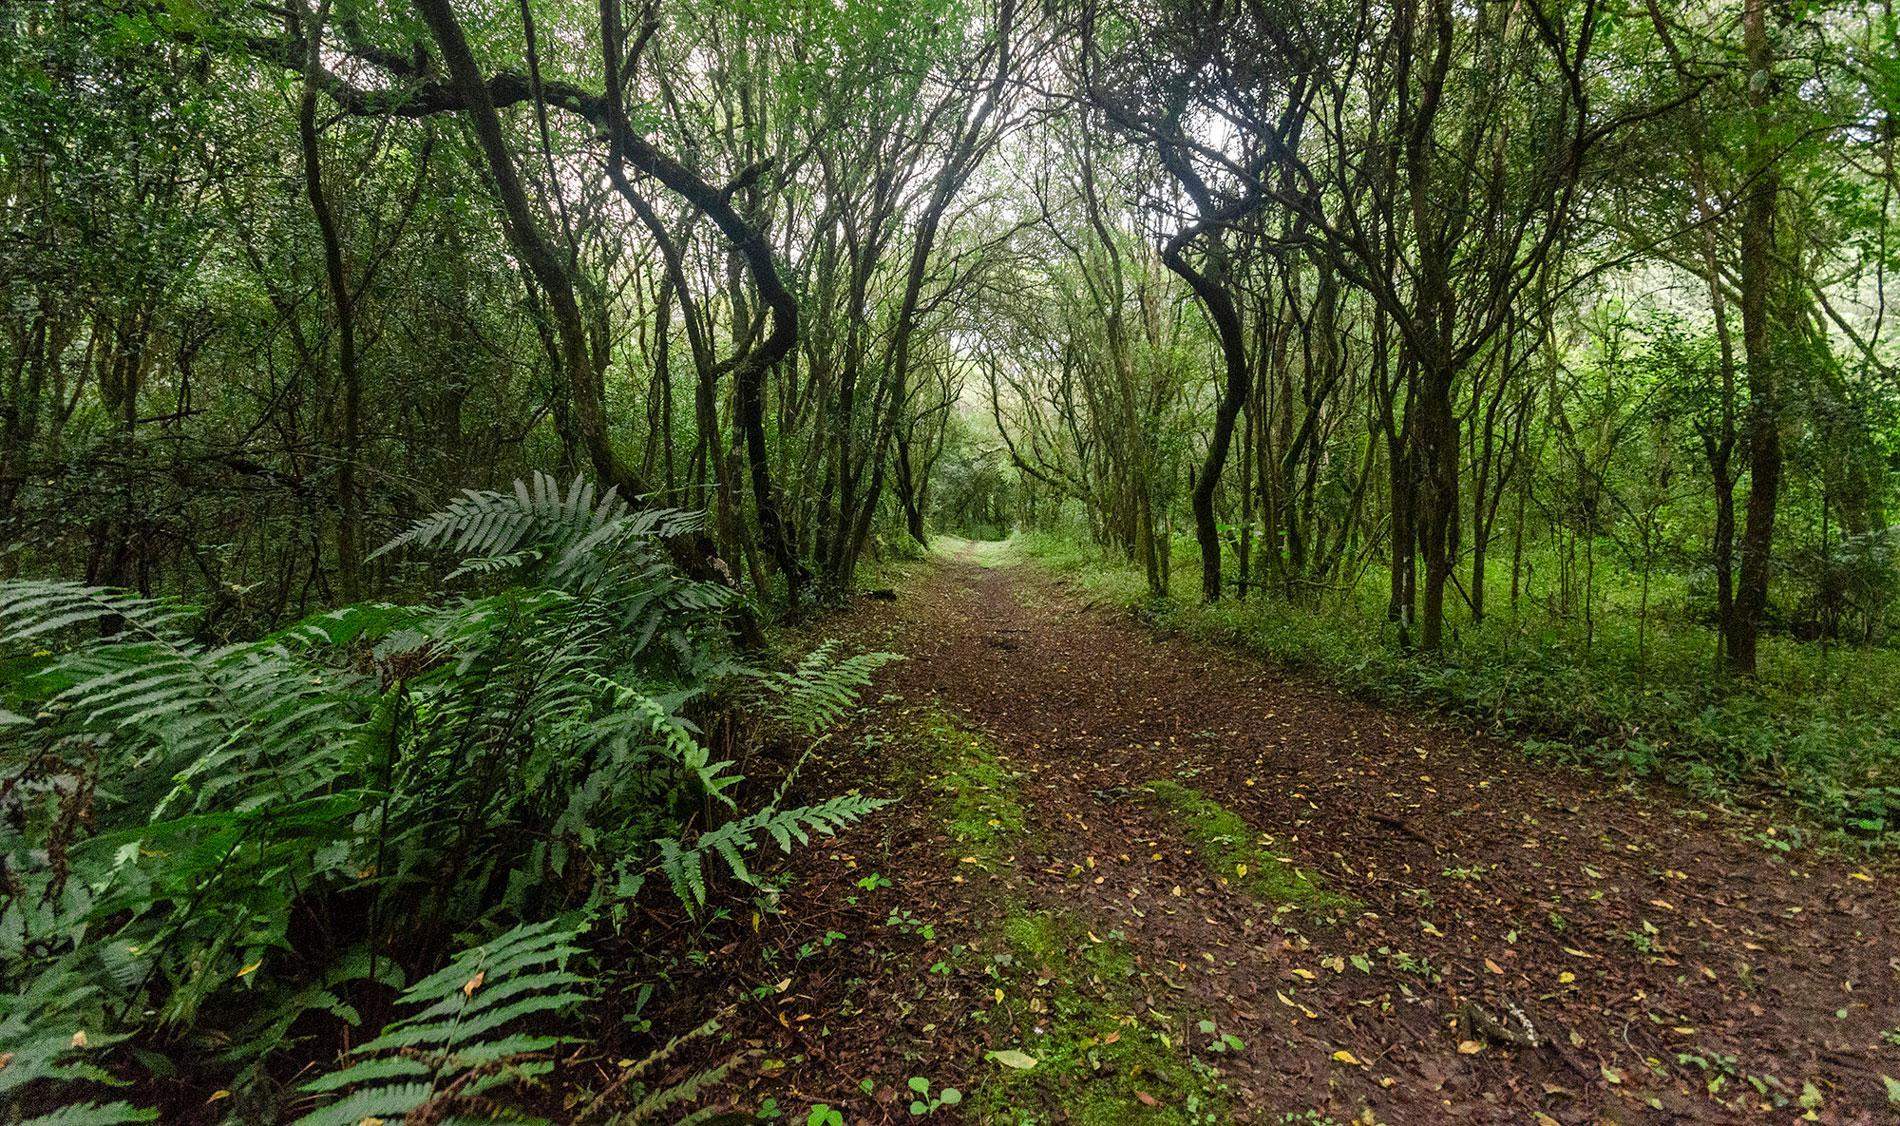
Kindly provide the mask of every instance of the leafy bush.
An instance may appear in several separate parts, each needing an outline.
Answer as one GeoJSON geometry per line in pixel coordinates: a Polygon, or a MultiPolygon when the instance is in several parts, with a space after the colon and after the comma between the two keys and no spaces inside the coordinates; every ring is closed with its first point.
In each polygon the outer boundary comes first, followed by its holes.
{"type": "MultiPolygon", "coordinates": [[[[743,778],[704,744],[694,718],[712,711],[711,692],[759,678],[731,661],[721,617],[731,594],[680,574],[662,541],[695,525],[686,513],[632,511],[615,496],[539,478],[507,492],[471,493],[390,545],[449,550],[471,591],[427,604],[345,606],[255,642],[212,647],[195,640],[191,608],[63,582],[0,583],[0,723],[7,725],[0,772],[0,1029],[1,1087],[18,1106],[69,1103],[71,1081],[163,1075],[176,1068],[230,1075],[233,1115],[267,1118],[278,1098],[270,1065],[295,1038],[332,1037],[409,976],[427,973],[460,936],[495,932],[572,912],[614,919],[656,874],[693,910],[710,896],[709,861],[736,881],[753,878],[745,858],[765,840],[783,849],[869,813],[880,801],[852,794],[804,808],[783,808],[784,785],[760,809],[741,810],[743,778]]],[[[513,1024],[580,1000],[540,969],[520,985],[463,993],[458,1013],[504,1039],[476,1041],[473,1025],[398,1056],[374,1055],[375,1046],[421,1036],[453,997],[432,995],[472,957],[500,958],[493,942],[410,987],[407,1002],[426,1006],[357,1049],[346,1080],[369,1118],[401,1113],[396,1098],[359,1094],[367,1077],[422,1082],[413,1064],[435,1052],[422,1107],[451,1085],[469,1097],[533,1073],[509,1062],[549,1045],[513,1024]],[[515,988],[531,990],[503,1010],[487,1011],[515,988]]],[[[824,654],[768,681],[788,726],[811,738],[838,717],[881,658],[824,654]]],[[[117,1120],[134,1112],[94,1102],[88,1120],[117,1120]]]]}

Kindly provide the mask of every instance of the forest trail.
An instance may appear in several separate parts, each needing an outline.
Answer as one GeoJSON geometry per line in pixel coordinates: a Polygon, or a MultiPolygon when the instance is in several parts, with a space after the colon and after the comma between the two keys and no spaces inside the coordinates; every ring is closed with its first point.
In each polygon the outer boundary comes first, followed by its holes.
{"type": "Polygon", "coordinates": [[[910,1119],[911,1103],[973,1120],[1326,1122],[1759,1120],[1888,1121],[1890,1076],[1900,1075],[1900,899],[1892,866],[1804,849],[1787,852],[1747,818],[1706,814],[1676,794],[1607,784],[1493,741],[1348,700],[1330,689],[1236,656],[1162,637],[990,546],[970,546],[921,569],[892,602],[865,602],[829,632],[903,653],[858,744],[809,772],[836,788],[867,778],[906,799],[798,863],[778,947],[804,943],[781,996],[743,1006],[731,1029],[762,1053],[740,1085],[797,1110],[816,1100],[844,1107],[847,1121],[910,1119]],[[935,1106],[910,1078],[959,1088],[956,1104],[935,1106]]]}

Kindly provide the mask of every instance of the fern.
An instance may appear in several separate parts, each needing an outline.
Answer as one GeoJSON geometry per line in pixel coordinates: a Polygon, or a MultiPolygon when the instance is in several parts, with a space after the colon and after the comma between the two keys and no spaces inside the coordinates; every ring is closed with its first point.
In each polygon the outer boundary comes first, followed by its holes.
{"type": "Polygon", "coordinates": [[[695,531],[703,524],[703,515],[670,509],[632,510],[612,487],[598,495],[593,485],[578,477],[564,491],[551,476],[538,472],[527,481],[517,481],[511,491],[469,490],[445,509],[423,519],[379,549],[370,558],[404,548],[435,549],[456,553],[464,561],[449,577],[527,570],[543,564],[549,581],[564,582],[598,574],[592,569],[600,560],[628,546],[648,544],[695,531]]]}
{"type": "Polygon", "coordinates": [[[435,1118],[462,1109],[494,1110],[494,1093],[512,1084],[533,1080],[551,1069],[550,1053],[568,1039],[525,1030],[529,1025],[568,1013],[588,999],[588,982],[570,967],[585,922],[571,917],[516,927],[488,943],[466,950],[441,970],[409,986],[399,1003],[412,1012],[386,1026],[378,1036],[351,1052],[348,1065],[303,1085],[304,1093],[335,1099],[297,1119],[297,1126],[353,1126],[369,1118],[396,1120],[413,1115],[435,1118]]]}
{"type": "Polygon", "coordinates": [[[707,899],[706,864],[715,857],[724,863],[732,876],[747,885],[755,882],[744,856],[756,849],[760,838],[769,836],[783,852],[789,852],[794,842],[808,844],[814,833],[827,836],[891,803],[887,800],[848,793],[814,805],[782,810],[771,808],[723,824],[701,835],[688,846],[672,841],[661,841],[659,866],[678,898],[692,906],[703,906],[707,899]]]}
{"type": "Polygon", "coordinates": [[[569,544],[583,539],[624,516],[628,507],[613,488],[597,496],[593,485],[578,478],[564,492],[551,476],[537,472],[528,480],[515,482],[512,491],[468,490],[445,509],[424,518],[374,552],[370,559],[403,548],[446,548],[469,558],[499,557],[532,546],[569,544]]]}
{"type": "Polygon", "coordinates": [[[751,674],[771,698],[773,718],[796,735],[812,738],[840,723],[857,702],[859,691],[870,684],[875,670],[903,658],[898,653],[870,652],[840,657],[842,644],[834,639],[818,645],[787,672],[755,671],[751,674]]]}
{"type": "Polygon", "coordinates": [[[107,1126],[155,1120],[157,1114],[120,1101],[105,1103],[69,1096],[73,1084],[123,1085],[91,1058],[125,1037],[100,1032],[97,989],[62,966],[42,975],[15,997],[0,993],[0,1103],[20,1110],[37,1104],[58,1108],[25,1121],[36,1126],[63,1124],[107,1126]]]}
{"type": "MultiPolygon", "coordinates": [[[[659,875],[690,911],[712,902],[716,874],[746,883],[764,841],[786,850],[864,816],[884,803],[855,795],[784,809],[789,775],[760,810],[745,813],[735,762],[715,755],[692,718],[734,674],[720,618],[731,592],[685,578],[660,544],[700,518],[661,510],[632,511],[615,496],[538,477],[506,493],[470,494],[389,545],[462,552],[462,573],[485,584],[481,592],[414,605],[369,603],[323,612],[253,642],[206,645],[191,607],[65,582],[0,582],[0,659],[6,667],[0,741],[0,1053],[0,1095],[19,1106],[62,1107],[60,1122],[137,1120],[144,1112],[93,1096],[126,1062],[108,1047],[130,1036],[144,1059],[220,1080],[246,1112],[273,1118],[270,1057],[297,1038],[357,1025],[364,994],[399,982],[431,956],[391,940],[398,933],[458,933],[493,920],[545,920],[584,904],[624,919],[649,877],[659,875]]],[[[405,1015],[306,1090],[316,1121],[493,1110],[504,1086],[545,1070],[557,1022],[587,994],[568,964],[578,923],[527,923],[408,988],[405,1015]]],[[[790,671],[757,677],[785,729],[814,739],[843,716],[884,656],[821,647],[790,671]]],[[[650,1114],[681,1106],[724,1073],[715,1067],[672,1095],[631,1091],[650,1114]]]]}

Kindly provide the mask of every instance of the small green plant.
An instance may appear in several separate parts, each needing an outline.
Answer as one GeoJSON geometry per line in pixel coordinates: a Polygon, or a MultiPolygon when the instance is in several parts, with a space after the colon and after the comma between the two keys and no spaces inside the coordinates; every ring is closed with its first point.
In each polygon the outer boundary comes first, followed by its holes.
{"type": "Polygon", "coordinates": [[[1230,1033],[1218,1032],[1216,1024],[1211,1020],[1203,1019],[1197,1023],[1197,1028],[1200,1033],[1211,1038],[1206,1046],[1207,1050],[1216,1053],[1238,1052],[1245,1050],[1246,1044],[1241,1038],[1230,1033]]]}
{"type": "Polygon", "coordinates": [[[1413,975],[1435,984],[1441,980],[1442,974],[1433,964],[1428,956],[1415,955],[1405,951],[1393,951],[1387,947],[1381,947],[1378,952],[1388,957],[1393,967],[1401,972],[1413,975]]]}
{"type": "Polygon", "coordinates": [[[915,934],[928,941],[934,941],[936,936],[933,925],[917,917],[909,909],[893,907],[884,925],[896,929],[905,934],[915,934]]]}
{"type": "Polygon", "coordinates": [[[916,1096],[909,1105],[909,1114],[920,1117],[931,1114],[944,1106],[956,1106],[962,1102],[962,1093],[955,1087],[943,1087],[932,1094],[932,1082],[929,1078],[913,1076],[908,1080],[907,1085],[916,1096]]]}

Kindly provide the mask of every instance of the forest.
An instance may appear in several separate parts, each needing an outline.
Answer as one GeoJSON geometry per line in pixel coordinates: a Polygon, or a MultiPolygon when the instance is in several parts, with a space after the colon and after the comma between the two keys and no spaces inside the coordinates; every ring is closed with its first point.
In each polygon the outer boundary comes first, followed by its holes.
{"type": "Polygon", "coordinates": [[[1900,19],[1891,0],[14,0],[0,4],[0,1123],[894,1122],[1363,1124],[1429,1122],[1892,1121],[1900,1092],[1900,374],[1886,279],[1900,264],[1900,19]]]}

